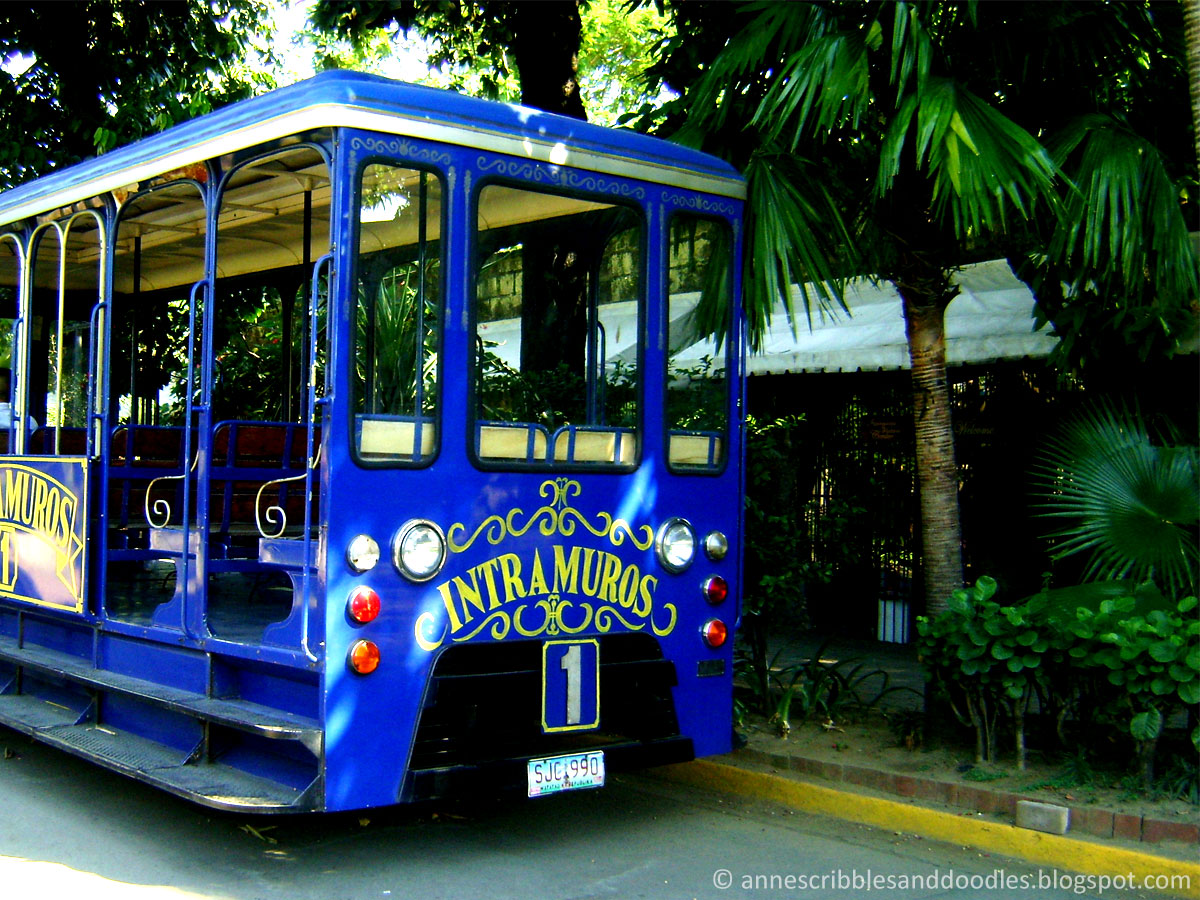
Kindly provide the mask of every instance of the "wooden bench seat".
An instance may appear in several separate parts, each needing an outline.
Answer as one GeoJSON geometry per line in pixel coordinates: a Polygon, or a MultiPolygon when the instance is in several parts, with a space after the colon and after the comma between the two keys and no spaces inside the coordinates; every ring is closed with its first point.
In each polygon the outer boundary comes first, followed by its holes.
{"type": "Polygon", "coordinates": [[[183,477],[186,463],[183,448],[184,430],[178,426],[121,425],[113,430],[110,446],[108,496],[109,548],[123,550],[147,550],[150,524],[146,519],[147,492],[155,481],[151,504],[156,498],[167,504],[177,522],[182,510],[183,477]]]}
{"type": "MultiPolygon", "coordinates": [[[[214,426],[210,473],[210,538],[228,555],[257,555],[257,539],[266,535],[263,529],[264,520],[269,526],[273,537],[300,535],[305,519],[305,475],[308,465],[306,428],[303,424],[243,421],[226,421],[214,426]]],[[[313,494],[307,501],[315,504],[318,484],[314,473],[312,484],[313,494]]],[[[314,455],[320,440],[319,432],[314,435],[314,455]]]]}

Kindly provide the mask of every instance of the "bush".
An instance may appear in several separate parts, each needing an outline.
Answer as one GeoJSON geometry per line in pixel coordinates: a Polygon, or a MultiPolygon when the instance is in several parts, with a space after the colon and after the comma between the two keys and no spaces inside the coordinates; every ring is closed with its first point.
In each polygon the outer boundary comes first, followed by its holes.
{"type": "Polygon", "coordinates": [[[1104,598],[1096,609],[1077,605],[1068,612],[1047,592],[1004,607],[993,599],[997,584],[985,576],[972,589],[955,591],[948,610],[935,618],[918,618],[919,656],[927,676],[959,719],[975,730],[977,763],[995,760],[997,722],[1002,715],[1013,728],[1018,767],[1024,769],[1026,752],[1025,719],[1034,698],[1060,738],[1064,736],[1064,721],[1073,717],[1076,727],[1095,720],[1131,739],[1146,789],[1152,783],[1155,753],[1165,723],[1177,716],[1187,715],[1191,746],[1200,751],[1200,727],[1196,723],[1196,709],[1200,699],[1200,623],[1194,615],[1198,601],[1192,596],[1171,605],[1155,593],[1150,596],[1166,608],[1149,608],[1146,594],[1104,598]]]}

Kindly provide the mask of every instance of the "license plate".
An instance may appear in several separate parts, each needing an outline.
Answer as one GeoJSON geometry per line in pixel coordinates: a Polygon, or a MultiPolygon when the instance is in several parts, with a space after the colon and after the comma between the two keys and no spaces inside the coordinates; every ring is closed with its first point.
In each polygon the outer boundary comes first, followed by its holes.
{"type": "Polygon", "coordinates": [[[602,787],[605,779],[604,751],[589,751],[581,753],[529,760],[527,765],[528,797],[538,797],[569,790],[602,787]]]}

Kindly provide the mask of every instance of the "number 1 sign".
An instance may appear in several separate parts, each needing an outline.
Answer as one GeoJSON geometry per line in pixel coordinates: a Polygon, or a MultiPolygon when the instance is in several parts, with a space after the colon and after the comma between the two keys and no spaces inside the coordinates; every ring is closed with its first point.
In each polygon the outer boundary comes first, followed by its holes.
{"type": "Polygon", "coordinates": [[[543,646],[542,728],[545,733],[554,732],[595,729],[599,726],[599,646],[596,640],[547,641],[543,646]]]}

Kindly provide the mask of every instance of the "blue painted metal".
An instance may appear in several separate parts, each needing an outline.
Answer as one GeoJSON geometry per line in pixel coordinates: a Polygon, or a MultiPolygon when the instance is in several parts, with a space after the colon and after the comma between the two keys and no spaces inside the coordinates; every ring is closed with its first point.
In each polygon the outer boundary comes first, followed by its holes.
{"type": "MultiPolygon", "coordinates": [[[[308,404],[320,414],[320,468],[306,476],[320,494],[320,521],[305,513],[303,535],[319,526],[321,540],[264,541],[261,555],[238,563],[288,574],[299,598],[290,618],[255,644],[215,636],[205,616],[205,583],[195,575],[211,510],[208,498],[183,492],[184,518],[195,501],[201,514],[193,541],[176,540],[183,591],[148,624],[117,621],[103,614],[98,587],[73,615],[0,598],[0,634],[16,641],[7,658],[0,639],[0,664],[53,666],[53,652],[140,682],[80,687],[81,698],[99,689],[95,708],[131,735],[179,750],[202,743],[201,760],[251,777],[245,807],[341,810],[387,805],[416,796],[410,766],[422,713],[437,703],[431,675],[453,647],[499,648],[553,640],[600,640],[625,633],[650,636],[666,664],[645,659],[646,670],[673,672],[665,686],[681,735],[698,756],[729,750],[734,642],[713,650],[701,640],[701,625],[714,614],[736,624],[741,577],[742,445],[738,427],[731,427],[724,468],[700,475],[671,470],[664,417],[668,216],[675,211],[699,212],[729,221],[740,245],[742,207],[737,173],[719,160],[656,140],[522,109],[348,73],[333,73],[240,104],[0,195],[0,225],[6,212],[100,182],[112,171],[125,171],[300,109],[346,108],[391,117],[398,137],[339,126],[327,137],[333,185],[327,379],[323,397],[310,388],[308,404]],[[480,185],[501,176],[512,183],[630,201],[640,209],[646,223],[646,307],[639,461],[634,469],[600,471],[587,465],[502,467],[473,465],[474,430],[465,398],[474,349],[473,294],[475,203],[480,185]],[[362,466],[354,460],[355,421],[350,408],[356,236],[354,178],[367,157],[429,168],[444,180],[443,317],[439,450],[432,462],[419,468],[362,466]],[[436,578],[416,584],[392,567],[387,548],[400,524],[416,517],[439,524],[449,543],[448,561],[436,578]],[[718,529],[731,539],[728,557],[710,562],[700,549],[688,570],[672,575],[655,559],[654,533],[671,516],[689,520],[700,539],[718,529]],[[602,173],[465,145],[470,133],[563,144],[571,159],[603,159],[602,173]],[[356,574],[344,560],[345,548],[358,533],[372,535],[385,553],[373,571],[356,574]],[[378,619],[361,625],[346,615],[346,600],[363,584],[377,591],[383,604],[378,619]],[[267,710],[301,718],[297,741],[256,734],[252,723],[267,710]],[[383,662],[375,673],[359,676],[345,664],[349,648],[362,637],[378,644],[383,662]],[[699,585],[714,573],[728,580],[732,598],[716,609],[707,603],[699,585]],[[724,194],[688,190],[689,174],[729,187],[724,194]],[[49,658],[21,656],[20,645],[46,648],[49,658]],[[233,703],[206,719],[205,702],[233,703]],[[236,727],[236,704],[246,708],[244,728],[236,727]],[[439,126],[450,143],[424,137],[439,126]],[[254,778],[283,785],[275,794],[254,778]],[[637,177],[618,174],[626,160],[637,177]],[[645,176],[657,169],[666,185],[645,176]],[[138,646],[164,649],[140,656],[138,646]],[[406,137],[406,122],[422,134],[406,137]]],[[[239,806],[203,793],[183,770],[174,783],[160,764],[131,768],[111,762],[97,743],[78,742],[82,754],[205,803],[239,806]]],[[[194,367],[202,402],[194,405],[190,372],[185,449],[197,419],[202,473],[207,465],[212,364],[194,367]]],[[[728,422],[741,422],[741,316],[733,323],[728,422]]],[[[209,186],[209,274],[191,292],[212,294],[217,191],[209,186]]],[[[93,544],[102,548],[109,515],[103,495],[94,514],[93,544]]],[[[476,760],[519,776],[522,759],[493,760],[481,745],[476,760]]],[[[662,747],[687,747],[672,735],[642,747],[648,760],[662,747]]],[[[98,471],[115,473],[106,439],[98,471]]],[[[22,722],[17,706],[9,719],[0,693],[0,721],[22,722]]],[[[316,294],[325,256],[312,267],[313,298],[316,294]]],[[[42,568],[22,576],[37,583],[55,573],[42,568]]],[[[316,457],[313,428],[305,440],[309,459],[316,457]]],[[[540,693],[513,701],[515,706],[542,701],[540,693]]],[[[211,304],[205,304],[204,328],[212,331],[211,304]]],[[[63,463],[41,459],[45,471],[63,463]]]]}

